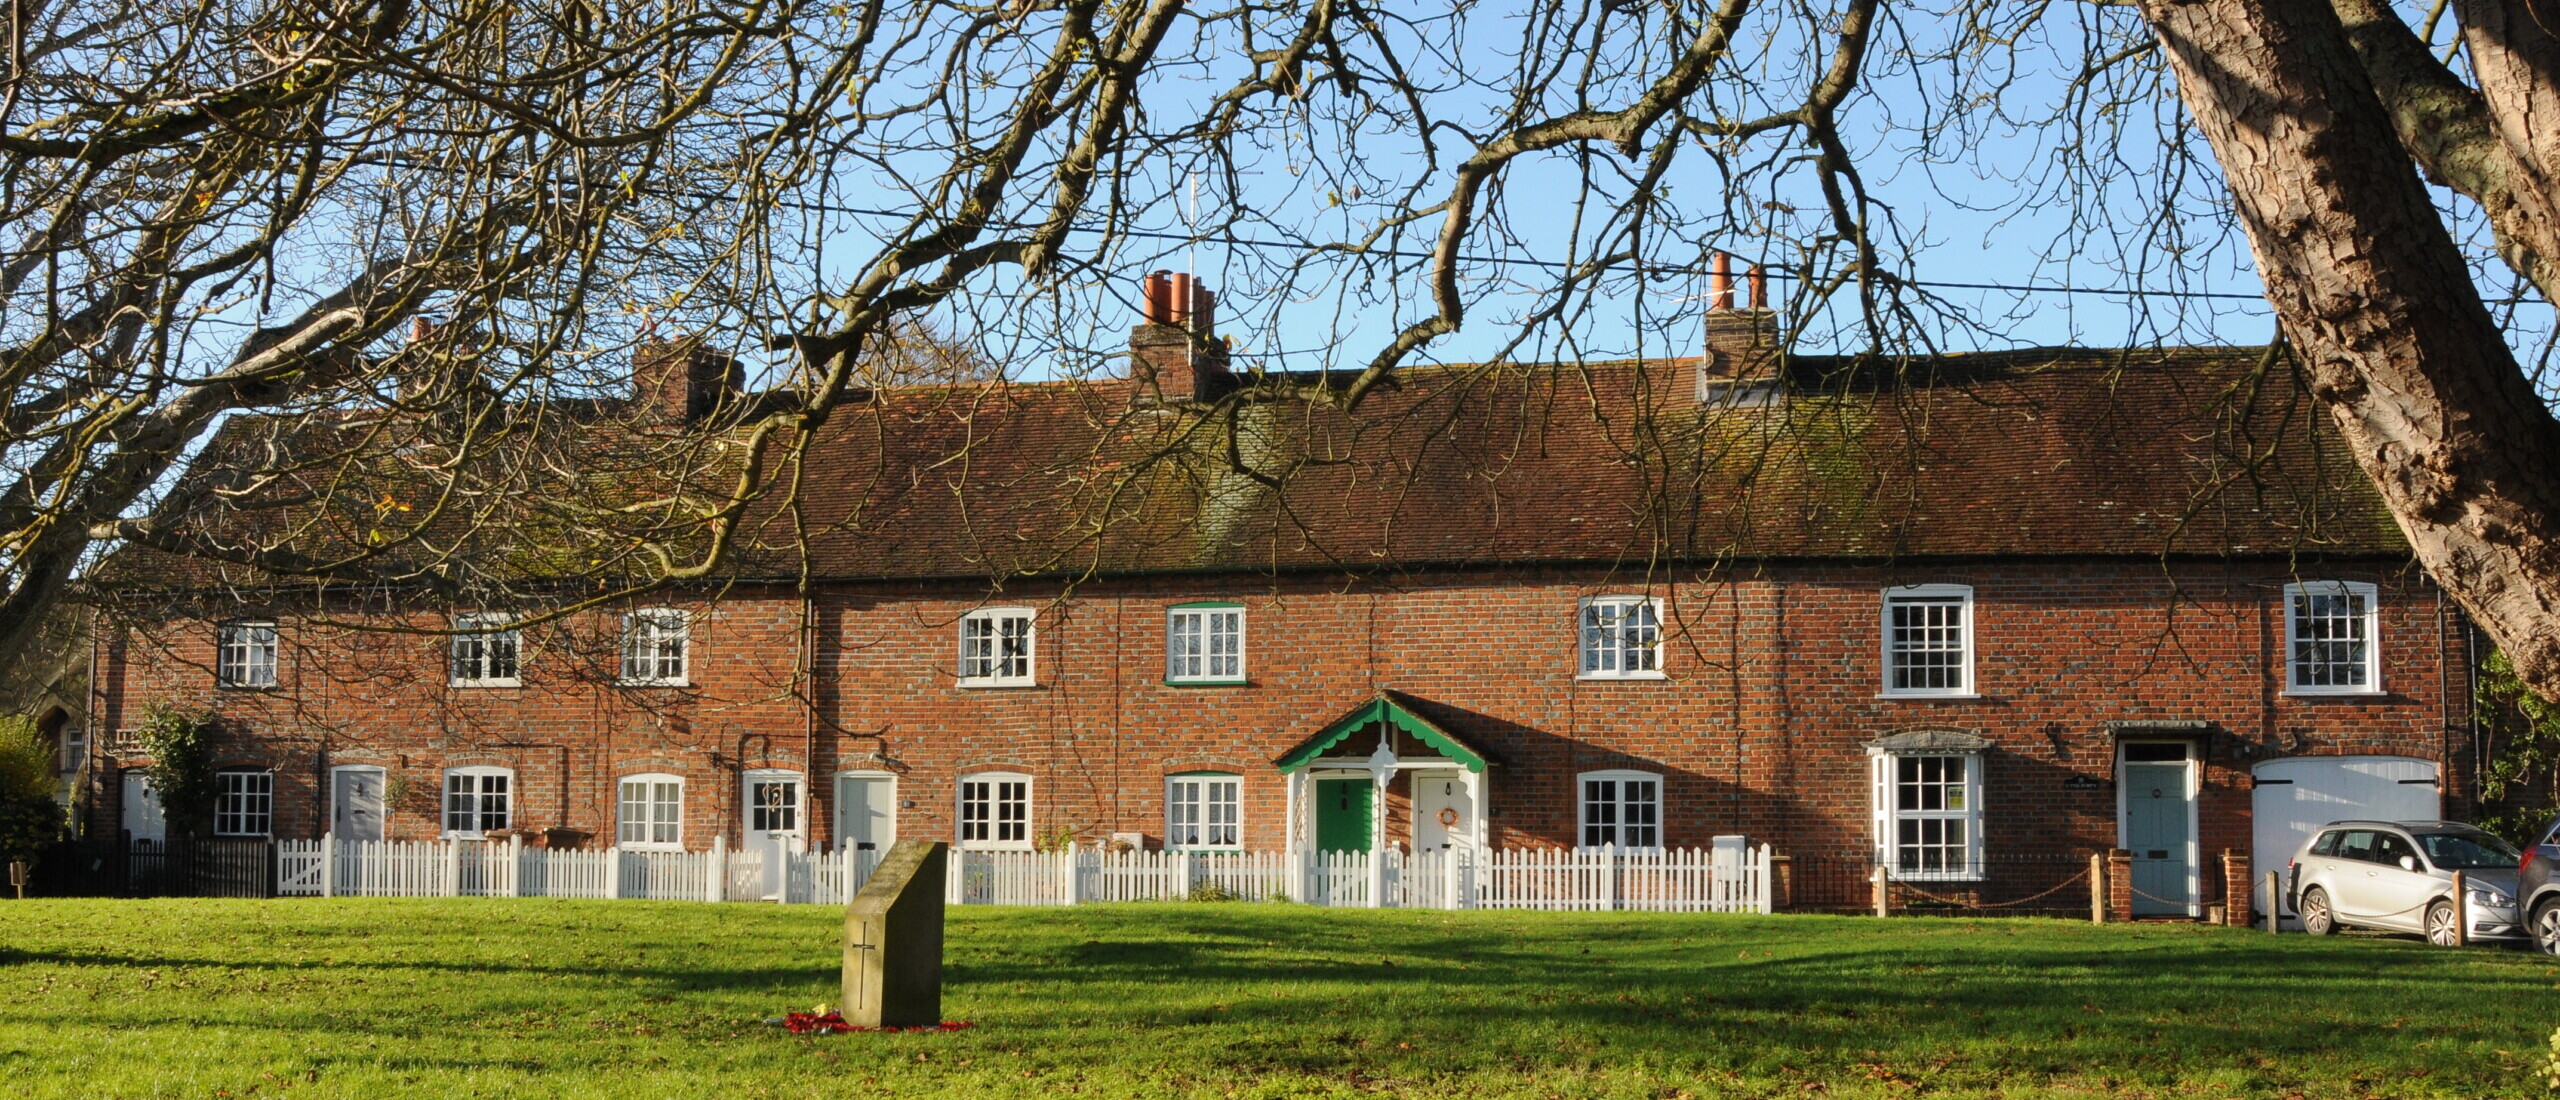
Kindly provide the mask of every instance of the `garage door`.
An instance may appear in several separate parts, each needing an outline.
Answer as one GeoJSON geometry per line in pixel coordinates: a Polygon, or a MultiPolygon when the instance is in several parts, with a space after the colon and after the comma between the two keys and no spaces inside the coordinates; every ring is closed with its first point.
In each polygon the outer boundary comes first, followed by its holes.
{"type": "Polygon", "coordinates": [[[2438,766],[2432,761],[2400,756],[2316,756],[2268,760],[2254,766],[2252,873],[2261,878],[2269,871],[2280,872],[2314,830],[2331,821],[2350,819],[2410,821],[2439,819],[2438,766]]]}

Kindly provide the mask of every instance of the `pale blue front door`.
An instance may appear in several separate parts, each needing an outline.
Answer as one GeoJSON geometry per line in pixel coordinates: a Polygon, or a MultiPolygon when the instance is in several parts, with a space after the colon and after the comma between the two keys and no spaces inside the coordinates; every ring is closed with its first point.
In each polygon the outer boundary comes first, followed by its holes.
{"type": "Polygon", "coordinates": [[[2192,914],[2195,861],[2192,828],[2192,796],[2188,779],[2191,764],[2183,762],[2126,762],[2121,771],[2124,812],[2124,845],[2130,852],[2135,915],[2188,915],[2192,914]]]}

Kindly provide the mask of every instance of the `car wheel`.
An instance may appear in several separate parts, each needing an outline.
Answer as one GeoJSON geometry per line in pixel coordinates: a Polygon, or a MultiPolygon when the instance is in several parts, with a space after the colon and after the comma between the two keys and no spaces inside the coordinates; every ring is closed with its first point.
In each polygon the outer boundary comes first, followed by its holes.
{"type": "Polygon", "coordinates": [[[2426,939],[2432,944],[2449,947],[2460,945],[2462,938],[2458,917],[2451,902],[2440,900],[2431,904],[2426,910],[2423,923],[2426,939]]]}
{"type": "Polygon", "coordinates": [[[2316,936],[2332,935],[2338,930],[2330,904],[2324,889],[2313,887],[2304,892],[2298,902],[2297,909],[2306,933],[2316,936]]]}
{"type": "Polygon", "coordinates": [[[2543,902],[2534,912],[2532,931],[2534,944],[2537,949],[2547,954],[2560,955],[2560,897],[2543,902]]]}

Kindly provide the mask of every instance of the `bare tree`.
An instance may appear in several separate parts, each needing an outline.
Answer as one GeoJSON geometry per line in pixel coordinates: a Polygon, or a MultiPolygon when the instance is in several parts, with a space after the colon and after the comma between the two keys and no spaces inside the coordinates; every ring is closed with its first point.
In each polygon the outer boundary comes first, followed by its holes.
{"type": "MultiPolygon", "coordinates": [[[[897,335],[927,324],[970,346],[949,407],[979,409],[1025,374],[1111,371],[1138,273],[1214,250],[1228,327],[1186,335],[1212,353],[1233,338],[1242,382],[1173,424],[1096,406],[1084,500],[1054,547],[1005,568],[1065,569],[1151,485],[1284,484],[1310,460],[1254,438],[1358,408],[1456,332],[1492,333],[1451,392],[1590,357],[1602,316],[1627,334],[1610,353],[1693,354],[1714,250],[1740,251],[1780,274],[1792,333],[1899,362],[2000,328],[1911,277],[1929,231],[1870,186],[1880,159],[1949,166],[1998,127],[2044,129],[2052,171],[2021,183],[2019,203],[2064,208],[2071,228],[2054,250],[2168,284],[2198,270],[2227,211],[2253,248],[2293,353],[2312,386],[2428,566],[2544,692],[2560,695],[2555,424],[2473,278],[2484,256],[2550,294],[2560,49],[2524,4],[2460,0],[2461,68],[2430,53],[2426,17],[2357,0],[2054,5],[1584,1],[1402,10],[1331,0],[1211,8],[1169,0],[1018,0],[602,12],[561,0],[451,17],[405,6],[144,11],[102,2],[36,9],[15,25],[5,123],[10,384],[0,534],[10,612],[38,610],[100,540],[141,542],[282,577],[502,588],[537,562],[567,609],[659,584],[808,570],[795,541],[898,536],[860,515],[808,513],[805,461],[831,432],[886,431],[931,415],[867,400],[883,377],[915,374],[897,335]],[[636,432],[644,401],[614,405],[633,347],[662,335],[734,373],[770,348],[766,392],[693,432],[636,432]],[[243,408],[260,413],[197,478],[167,476],[208,425],[243,408]],[[2019,76],[2038,49],[2067,75],[2045,86],[2019,76]],[[398,320],[426,309],[438,323],[402,344],[398,320]],[[2198,135],[2223,167],[2218,186],[2199,173],[2198,135]],[[2459,226],[2475,209],[2494,231],[2477,246],[2459,226]],[[2473,206],[2428,194],[2423,169],[2473,206]]],[[[1622,437],[1631,456],[1663,451],[1640,425],[1622,437]]]]}

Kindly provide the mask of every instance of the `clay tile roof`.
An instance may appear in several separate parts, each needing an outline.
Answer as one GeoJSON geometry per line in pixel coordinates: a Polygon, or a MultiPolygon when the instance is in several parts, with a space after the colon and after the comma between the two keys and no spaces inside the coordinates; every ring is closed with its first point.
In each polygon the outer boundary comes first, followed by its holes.
{"type": "MultiPolygon", "coordinates": [[[[1786,398],[1758,408],[1699,403],[1690,361],[1428,367],[1401,371],[1352,413],[1312,397],[1307,379],[1264,378],[1258,399],[1204,411],[1140,402],[1126,381],[890,388],[833,416],[808,453],[794,509],[768,504],[752,517],[730,566],[733,576],[793,576],[805,532],[808,561],[821,577],[864,579],[1604,563],[1639,572],[1658,564],[1736,559],[2140,555],[2407,556],[2407,547],[2378,497],[2287,371],[2257,372],[2259,349],[2035,350],[1886,362],[1800,357],[1788,365],[1786,398]]],[[[357,540],[379,493],[368,489],[337,508],[303,509],[316,539],[357,540]]],[[[188,477],[220,476],[221,457],[248,445],[276,448],[241,417],[188,477]]],[[[213,578],[150,555],[124,554],[127,576],[213,578]]],[[[615,446],[580,444],[598,468],[615,467],[615,446]]],[[[249,521],[212,513],[192,520],[212,527],[249,521]]],[[[349,465],[330,465],[328,476],[350,485],[349,465]]],[[[541,553],[506,558],[541,569],[541,553]]]]}
{"type": "Polygon", "coordinates": [[[1349,415],[1327,404],[1285,398],[1240,406],[1230,418],[1131,405],[1125,388],[1071,383],[898,393],[832,425],[809,462],[817,493],[798,528],[770,521],[757,532],[762,552],[776,556],[805,528],[818,571],[843,578],[1552,563],[1625,563],[1724,558],[2226,554],[2406,555],[2396,526],[2330,429],[2285,377],[2251,381],[2257,348],[2160,352],[2036,351],[1927,359],[1892,370],[1840,360],[1797,360],[1789,398],[1765,408],[1701,408],[1686,361],[1412,369],[1349,415]]]}

